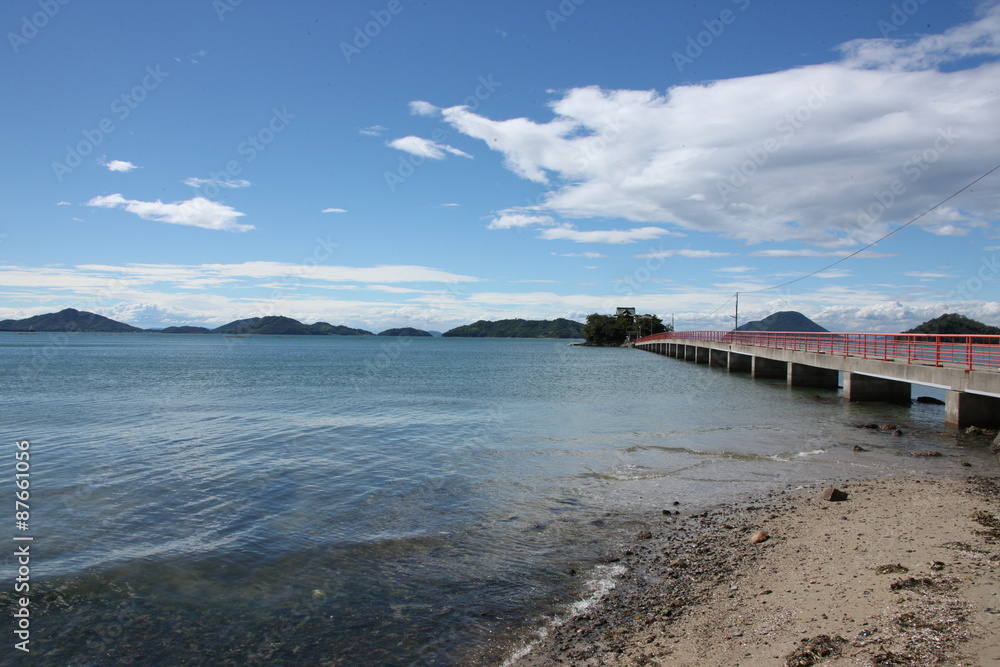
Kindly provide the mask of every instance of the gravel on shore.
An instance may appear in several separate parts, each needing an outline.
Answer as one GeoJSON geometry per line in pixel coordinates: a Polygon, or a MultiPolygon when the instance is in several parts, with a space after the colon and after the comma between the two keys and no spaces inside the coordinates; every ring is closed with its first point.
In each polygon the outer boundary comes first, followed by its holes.
{"type": "Polygon", "coordinates": [[[772,493],[762,499],[690,515],[678,507],[665,508],[619,552],[607,557],[624,567],[616,586],[591,607],[548,628],[508,661],[511,666],[772,665],[1000,665],[1000,476],[973,476],[959,479],[899,477],[836,482],[836,489],[847,495],[828,500],[821,486],[772,493]]]}

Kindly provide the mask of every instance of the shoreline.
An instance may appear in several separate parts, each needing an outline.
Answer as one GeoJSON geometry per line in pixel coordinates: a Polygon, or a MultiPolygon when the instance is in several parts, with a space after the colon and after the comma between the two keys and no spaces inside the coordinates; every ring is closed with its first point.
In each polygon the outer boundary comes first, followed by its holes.
{"type": "Polygon", "coordinates": [[[663,510],[607,560],[620,570],[613,588],[598,592],[591,605],[538,631],[502,664],[509,667],[631,665],[918,665],[923,664],[1000,665],[1000,647],[994,639],[1000,633],[1000,472],[993,468],[973,476],[878,477],[836,481],[767,493],[763,496],[684,516],[677,508],[663,510]],[[821,498],[825,485],[847,492],[847,500],[831,501],[821,498]]]}

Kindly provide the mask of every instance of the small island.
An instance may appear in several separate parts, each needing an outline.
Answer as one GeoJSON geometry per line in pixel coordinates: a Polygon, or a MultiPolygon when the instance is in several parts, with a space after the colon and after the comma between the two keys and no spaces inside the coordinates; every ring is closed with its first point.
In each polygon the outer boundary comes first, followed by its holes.
{"type": "Polygon", "coordinates": [[[385,330],[377,334],[379,336],[414,337],[430,337],[434,336],[430,332],[410,327],[404,327],[400,328],[393,328],[385,330]]]}
{"type": "Polygon", "coordinates": [[[582,338],[583,324],[562,318],[558,318],[554,320],[534,320],[514,319],[500,320],[493,322],[480,320],[472,324],[460,326],[443,333],[443,337],[480,337],[503,338],[554,338],[559,339],[582,338]]]}

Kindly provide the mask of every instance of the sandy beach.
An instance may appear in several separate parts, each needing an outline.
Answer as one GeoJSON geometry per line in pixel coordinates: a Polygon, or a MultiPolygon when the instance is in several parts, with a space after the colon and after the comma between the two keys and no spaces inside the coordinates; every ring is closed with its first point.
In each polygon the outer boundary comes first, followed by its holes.
{"type": "Polygon", "coordinates": [[[693,515],[680,506],[662,509],[622,550],[607,557],[626,568],[616,587],[586,611],[552,628],[513,664],[522,667],[549,665],[791,665],[1000,665],[1000,471],[962,468],[971,475],[921,479],[911,477],[829,481],[826,485],[772,493],[764,498],[693,515]],[[826,500],[823,491],[831,486],[845,493],[846,500],[826,500]]]}

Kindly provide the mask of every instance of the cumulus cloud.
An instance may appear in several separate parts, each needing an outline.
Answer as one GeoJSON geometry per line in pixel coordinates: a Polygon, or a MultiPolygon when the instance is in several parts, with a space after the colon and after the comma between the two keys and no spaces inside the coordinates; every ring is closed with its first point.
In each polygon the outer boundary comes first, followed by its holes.
{"type": "MultiPolygon", "coordinates": [[[[545,122],[527,118],[491,119],[462,105],[441,110],[443,122],[500,154],[505,167],[521,178],[551,186],[535,214],[584,220],[619,218],[635,223],[693,230],[753,243],[787,241],[842,249],[873,241],[944,199],[994,166],[1000,130],[995,111],[1000,105],[999,9],[995,6],[974,22],[914,41],[866,40],[845,44],[840,60],[752,76],[672,87],[664,92],[602,89],[594,86],[563,91],[550,105],[553,117],[545,122]]],[[[975,188],[955,200],[962,213],[939,210],[926,216],[919,226],[936,233],[954,235],[971,226],[976,211],[995,212],[989,188],[975,188]]]]}
{"type": "Polygon", "coordinates": [[[120,193],[94,197],[86,205],[91,207],[120,208],[147,220],[226,231],[242,232],[254,229],[252,225],[237,223],[237,219],[245,214],[225,205],[200,197],[184,201],[165,203],[159,200],[152,202],[125,199],[120,193]]]}
{"type": "Polygon", "coordinates": [[[118,160],[113,160],[103,163],[103,164],[109,171],[116,172],[126,173],[138,168],[138,166],[128,161],[118,160]]]}
{"type": "Polygon", "coordinates": [[[390,141],[388,145],[393,148],[409,153],[416,156],[438,160],[442,160],[446,157],[445,153],[449,153],[453,155],[471,158],[472,156],[460,150],[445,144],[437,143],[427,139],[411,135],[390,141]]]}

